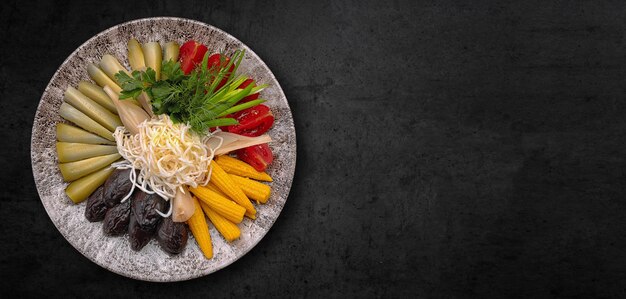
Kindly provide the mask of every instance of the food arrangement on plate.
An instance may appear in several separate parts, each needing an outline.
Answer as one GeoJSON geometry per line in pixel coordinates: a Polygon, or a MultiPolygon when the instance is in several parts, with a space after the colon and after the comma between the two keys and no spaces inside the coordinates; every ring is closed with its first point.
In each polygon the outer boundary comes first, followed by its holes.
{"type": "Polygon", "coordinates": [[[76,88],[68,85],[58,114],[68,122],[57,124],[56,131],[59,169],[64,180],[69,183],[65,190],[67,197],[76,204],[85,204],[85,218],[91,222],[102,222],[103,233],[111,237],[128,234],[131,250],[139,251],[154,237],[162,250],[173,255],[181,253],[188,244],[188,230],[206,258],[211,259],[214,252],[208,225],[213,225],[227,242],[239,239],[241,232],[238,226],[245,217],[256,219],[256,205],[265,204],[270,199],[272,178],[264,171],[273,161],[273,154],[267,143],[273,141],[267,133],[274,125],[274,115],[259,93],[268,86],[238,72],[246,50],[237,50],[229,56],[211,51],[203,44],[190,39],[181,46],[171,41],[161,44],[155,41],[146,41],[142,44],[132,37],[127,44],[129,71],[112,54],[103,55],[98,64],[89,64],[86,69],[93,82],[81,81],[76,88]]]}

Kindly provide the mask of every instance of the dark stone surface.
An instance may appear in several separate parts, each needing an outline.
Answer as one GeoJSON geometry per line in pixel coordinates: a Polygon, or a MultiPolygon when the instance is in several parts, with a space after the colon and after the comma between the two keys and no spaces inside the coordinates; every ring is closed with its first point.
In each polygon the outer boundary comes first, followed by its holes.
{"type": "Polygon", "coordinates": [[[306,3],[263,1],[246,3],[126,1],[119,4],[53,2],[34,4],[6,0],[0,7],[0,101],[2,105],[1,134],[0,246],[1,292],[82,298],[89,294],[176,297],[196,296],[277,297],[516,297],[626,297],[626,187],[625,52],[626,6],[622,1],[542,1],[513,4],[457,4],[453,2],[367,1],[306,3]],[[130,19],[166,15],[197,19],[227,31],[254,49],[275,73],[292,106],[298,137],[298,162],[294,184],[285,209],[267,236],[249,254],[225,269],[203,278],[174,284],[145,283],[118,276],[90,262],[69,245],[51,223],[38,198],[31,173],[29,153],[30,131],[39,97],[56,68],[79,45],[101,30],[130,19]]]}

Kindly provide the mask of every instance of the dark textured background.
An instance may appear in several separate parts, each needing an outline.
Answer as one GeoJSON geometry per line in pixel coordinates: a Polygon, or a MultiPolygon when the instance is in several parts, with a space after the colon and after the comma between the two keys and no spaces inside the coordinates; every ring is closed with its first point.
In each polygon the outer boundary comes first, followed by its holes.
{"type": "Polygon", "coordinates": [[[519,297],[626,297],[626,160],[625,44],[626,10],[625,2],[546,1],[500,4],[407,1],[295,2],[256,1],[247,3],[126,1],[118,4],[66,2],[31,4],[4,0],[0,10],[0,86],[1,120],[0,259],[2,292],[77,297],[92,294],[185,297],[194,294],[204,297],[304,297],[519,297]],[[297,172],[287,206],[270,232],[249,254],[225,269],[206,277],[175,284],[137,282],[108,272],[80,255],[55,229],[38,199],[30,168],[29,145],[33,117],[42,92],[57,67],[76,47],[101,30],[130,19],[163,15],[193,18],[221,28],[248,44],[267,63],[281,83],[292,107],[298,136],[297,172]]]}

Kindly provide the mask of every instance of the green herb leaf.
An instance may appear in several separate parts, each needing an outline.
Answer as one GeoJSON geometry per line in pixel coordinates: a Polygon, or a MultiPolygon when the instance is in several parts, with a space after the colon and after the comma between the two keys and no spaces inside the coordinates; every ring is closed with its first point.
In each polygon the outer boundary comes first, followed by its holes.
{"type": "Polygon", "coordinates": [[[134,90],[128,90],[130,91],[122,90],[120,93],[119,99],[136,99],[142,92],[142,90],[141,89],[138,89],[134,90]]]}
{"type": "Polygon", "coordinates": [[[184,74],[181,68],[180,67],[180,63],[172,60],[167,60],[169,61],[164,61],[162,65],[161,76],[171,82],[179,82],[184,78],[184,74]]]}
{"type": "MultiPolygon", "coordinates": [[[[157,82],[156,77],[156,73],[152,68],[148,67],[142,74],[141,78],[145,84],[150,85],[154,84],[157,82]]],[[[134,73],[138,71],[133,72],[134,73]]]]}
{"type": "Polygon", "coordinates": [[[120,84],[123,90],[120,95],[120,99],[135,98],[140,95],[143,90],[143,82],[137,78],[139,73],[133,72],[133,77],[129,76],[126,72],[121,71],[115,75],[116,79],[120,84]]]}

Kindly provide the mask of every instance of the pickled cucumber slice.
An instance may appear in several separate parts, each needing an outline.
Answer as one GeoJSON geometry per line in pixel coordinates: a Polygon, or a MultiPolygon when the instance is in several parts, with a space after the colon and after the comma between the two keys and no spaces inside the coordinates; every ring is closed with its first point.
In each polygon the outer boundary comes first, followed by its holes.
{"type": "Polygon", "coordinates": [[[143,45],[143,50],[146,67],[150,67],[154,70],[156,74],[155,76],[156,80],[160,80],[162,59],[162,50],[160,44],[157,42],[150,42],[143,45]]]}
{"type": "Polygon", "coordinates": [[[106,139],[111,141],[115,141],[111,131],[101,125],[97,122],[93,120],[83,113],[69,104],[64,102],[61,106],[59,112],[60,116],[69,121],[88,131],[96,134],[106,139]]]}
{"type": "MultiPolygon", "coordinates": [[[[117,95],[122,91],[121,87],[105,74],[97,65],[93,64],[89,64],[87,68],[90,78],[96,82],[100,87],[109,86],[117,95]]],[[[132,99],[124,99],[138,106],[141,106],[136,100],[132,99]]]]}
{"type": "Polygon", "coordinates": [[[115,169],[111,167],[106,167],[99,170],[74,181],[68,185],[65,191],[68,197],[76,204],[81,202],[85,200],[89,196],[100,186],[105,182],[108,177],[112,174],[115,169]]]}
{"type": "Polygon", "coordinates": [[[109,165],[122,157],[119,153],[118,153],[108,155],[95,157],[73,162],[65,163],[60,163],[59,168],[63,177],[65,181],[73,181],[98,170],[104,167],[109,165]]]}
{"type": "Polygon", "coordinates": [[[128,59],[132,70],[142,71],[146,68],[143,51],[141,46],[136,39],[133,38],[128,41],[128,59]]]}
{"type": "Polygon", "coordinates": [[[73,87],[69,86],[65,93],[65,101],[106,128],[110,131],[114,131],[119,126],[124,126],[118,116],[112,113],[89,98],[73,87]]]}
{"type": "Polygon", "coordinates": [[[95,84],[85,81],[81,81],[78,85],[78,90],[86,96],[92,100],[105,108],[115,114],[117,114],[117,110],[111,99],[105,93],[102,88],[95,84]]]}
{"type": "Polygon", "coordinates": [[[90,77],[93,80],[100,86],[103,87],[108,85],[112,90],[119,94],[122,90],[120,86],[107,76],[105,72],[101,70],[98,66],[92,63],[88,65],[87,70],[90,77]]]}
{"type": "Polygon", "coordinates": [[[89,158],[113,154],[118,152],[116,146],[110,145],[100,145],[79,143],[57,142],[56,147],[58,155],[59,162],[63,163],[77,161],[89,158]]]}
{"type": "Polygon", "coordinates": [[[105,54],[101,59],[100,63],[100,67],[108,77],[114,81],[120,86],[119,82],[114,75],[122,71],[130,76],[130,73],[120,63],[117,58],[109,54],[105,54]]]}
{"type": "Polygon", "coordinates": [[[75,143],[98,144],[106,144],[115,145],[115,142],[106,139],[96,135],[74,126],[63,123],[57,123],[57,140],[63,142],[75,143]]]}
{"type": "Polygon", "coordinates": [[[178,43],[174,42],[167,42],[165,45],[165,51],[164,49],[165,54],[163,60],[166,61],[171,60],[176,61],[178,60],[180,47],[178,43]]]}

